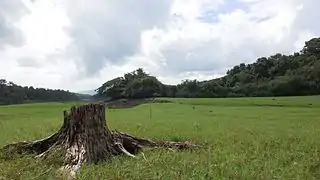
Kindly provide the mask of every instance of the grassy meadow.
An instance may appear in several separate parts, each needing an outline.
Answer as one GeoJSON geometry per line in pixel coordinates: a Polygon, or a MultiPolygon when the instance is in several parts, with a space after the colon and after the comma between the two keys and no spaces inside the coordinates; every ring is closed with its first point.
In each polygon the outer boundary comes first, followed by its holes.
{"type": "MultiPolygon", "coordinates": [[[[111,162],[107,162],[83,167],[77,176],[80,179],[320,179],[320,96],[303,97],[251,98],[207,99],[170,99],[173,103],[153,104],[145,104],[129,109],[109,109],[106,114],[109,128],[129,133],[134,135],[153,139],[180,140],[189,140],[205,147],[196,150],[180,151],[175,152],[163,150],[144,150],[146,162],[140,153],[136,159],[128,157],[119,157],[111,162]]],[[[62,111],[77,103],[39,103],[19,105],[0,106],[0,146],[16,141],[40,139],[50,135],[58,130],[62,123],[62,111]]],[[[53,158],[45,162],[29,156],[6,161],[0,156],[0,179],[56,179],[55,171],[60,167],[53,158]]]]}

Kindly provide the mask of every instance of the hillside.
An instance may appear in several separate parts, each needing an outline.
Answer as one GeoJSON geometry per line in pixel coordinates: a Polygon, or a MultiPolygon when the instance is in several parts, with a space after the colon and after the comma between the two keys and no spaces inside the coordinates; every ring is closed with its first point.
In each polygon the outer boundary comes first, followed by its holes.
{"type": "Polygon", "coordinates": [[[53,102],[72,101],[76,101],[80,100],[78,96],[75,94],[67,91],[61,90],[54,90],[41,88],[25,87],[20,86],[15,84],[12,82],[8,82],[4,79],[0,79],[0,105],[11,104],[15,104],[33,102],[53,102]]]}
{"type": "Polygon", "coordinates": [[[141,68],[133,72],[125,74],[123,77],[118,77],[106,82],[97,89],[97,96],[111,98],[111,99],[130,98],[167,97],[242,97],[265,96],[285,96],[308,95],[313,95],[320,94],[320,38],[314,38],[306,42],[302,50],[291,55],[276,54],[269,57],[261,57],[251,64],[246,64],[242,63],[227,71],[226,75],[220,78],[214,79],[208,81],[186,80],[177,85],[166,85],[160,82],[157,78],[146,73],[141,68]]]}

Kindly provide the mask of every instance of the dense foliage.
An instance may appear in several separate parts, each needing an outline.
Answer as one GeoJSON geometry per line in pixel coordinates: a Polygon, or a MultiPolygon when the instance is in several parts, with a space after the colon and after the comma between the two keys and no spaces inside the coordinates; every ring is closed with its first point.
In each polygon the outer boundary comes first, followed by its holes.
{"type": "Polygon", "coordinates": [[[320,94],[320,38],[314,38],[306,42],[301,52],[290,55],[276,54],[272,56],[258,58],[253,64],[246,64],[242,63],[227,71],[226,75],[223,77],[207,81],[187,80],[175,86],[168,85],[164,85],[156,78],[145,73],[142,68],[130,73],[128,73],[121,77],[116,78],[105,83],[96,90],[98,96],[108,97],[112,99],[127,98],[141,98],[162,96],[163,97],[232,97],[255,96],[280,96],[309,95],[320,94]]]}
{"type": "Polygon", "coordinates": [[[3,104],[14,104],[32,102],[47,102],[68,101],[75,101],[79,100],[78,96],[75,94],[67,91],[59,90],[54,90],[41,88],[25,87],[20,86],[15,84],[12,82],[8,82],[4,79],[0,79],[0,105],[3,104]]]}
{"type": "Polygon", "coordinates": [[[112,99],[127,98],[141,98],[161,96],[165,96],[167,86],[164,85],[156,78],[145,73],[143,69],[140,68],[135,71],[130,73],[125,74],[124,77],[119,77],[111,80],[105,83],[100,87],[97,90],[98,95],[101,95],[106,96],[112,99]]]}

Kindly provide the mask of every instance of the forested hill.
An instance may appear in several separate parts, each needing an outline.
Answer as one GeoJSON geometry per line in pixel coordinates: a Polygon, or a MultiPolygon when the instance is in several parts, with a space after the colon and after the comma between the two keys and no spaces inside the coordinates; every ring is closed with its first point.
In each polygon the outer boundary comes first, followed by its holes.
{"type": "Polygon", "coordinates": [[[24,87],[17,85],[12,82],[8,82],[4,79],[0,79],[0,105],[11,104],[15,104],[31,102],[52,102],[73,101],[78,101],[79,97],[75,94],[67,91],[46,89],[42,88],[24,87]]]}
{"type": "Polygon", "coordinates": [[[302,50],[291,55],[276,54],[269,57],[261,57],[251,64],[243,64],[237,65],[228,71],[224,77],[219,78],[208,81],[186,80],[177,85],[164,85],[155,77],[147,74],[141,69],[126,74],[122,77],[115,78],[105,83],[95,91],[97,91],[96,96],[113,99],[126,98],[165,97],[222,97],[267,96],[284,96],[311,95],[320,94],[320,38],[314,38],[306,42],[302,50]]]}

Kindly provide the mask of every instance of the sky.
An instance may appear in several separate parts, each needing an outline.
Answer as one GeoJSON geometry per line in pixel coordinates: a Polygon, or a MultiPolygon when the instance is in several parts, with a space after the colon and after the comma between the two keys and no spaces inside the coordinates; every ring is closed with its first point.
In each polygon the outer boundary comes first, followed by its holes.
{"type": "Polygon", "coordinates": [[[170,0],[153,1],[147,0],[98,0],[92,1],[78,0],[0,0],[0,77],[20,85],[70,90],[74,92],[95,89],[105,82],[141,67],[147,72],[157,77],[163,82],[169,84],[176,84],[185,79],[206,80],[222,76],[227,70],[240,63],[252,63],[259,57],[272,55],[276,53],[290,54],[301,50],[307,40],[320,35],[320,24],[318,23],[320,0],[170,0]]]}

